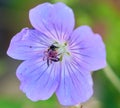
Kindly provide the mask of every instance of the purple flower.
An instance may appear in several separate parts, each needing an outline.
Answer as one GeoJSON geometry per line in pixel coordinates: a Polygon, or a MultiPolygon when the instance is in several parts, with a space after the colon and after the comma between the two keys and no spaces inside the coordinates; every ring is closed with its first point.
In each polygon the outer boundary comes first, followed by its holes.
{"type": "Polygon", "coordinates": [[[73,11],[63,3],[49,4],[51,3],[43,3],[34,8],[30,10],[29,16],[31,24],[33,25],[34,29],[25,28],[13,37],[10,44],[7,54],[11,57],[15,59],[24,60],[24,62],[18,67],[17,72],[17,76],[21,83],[20,89],[25,93],[26,93],[27,97],[33,101],[45,100],[51,97],[54,92],[55,92],[61,105],[74,105],[86,101],[92,96],[93,92],[93,83],[91,75],[91,71],[94,71],[105,67],[106,63],[106,58],[105,47],[103,42],[99,34],[94,34],[90,27],[86,26],[81,26],[74,30],[73,29],[75,24],[73,11]]]}

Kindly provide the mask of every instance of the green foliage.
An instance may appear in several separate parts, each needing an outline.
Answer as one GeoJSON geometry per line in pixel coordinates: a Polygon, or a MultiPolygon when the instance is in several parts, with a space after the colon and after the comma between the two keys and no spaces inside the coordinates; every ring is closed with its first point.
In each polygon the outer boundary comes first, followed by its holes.
{"type": "Polygon", "coordinates": [[[55,96],[54,96],[48,100],[45,101],[33,102],[29,100],[25,97],[23,97],[16,99],[15,99],[14,95],[13,97],[9,97],[3,96],[5,97],[0,97],[0,107],[3,108],[59,108],[59,105],[57,101],[56,100],[55,96]]]}
{"type": "Polygon", "coordinates": [[[21,102],[17,100],[17,101],[14,99],[10,99],[3,97],[5,98],[0,98],[0,107],[3,108],[21,108],[22,106],[21,102]]]}

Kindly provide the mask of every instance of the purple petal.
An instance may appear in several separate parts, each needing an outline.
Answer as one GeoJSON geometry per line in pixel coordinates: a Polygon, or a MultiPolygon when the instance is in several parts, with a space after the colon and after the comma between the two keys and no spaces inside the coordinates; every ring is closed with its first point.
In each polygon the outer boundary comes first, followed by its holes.
{"type": "Polygon", "coordinates": [[[49,98],[54,92],[58,86],[59,81],[59,77],[60,71],[59,63],[52,63],[48,68],[46,61],[42,61],[44,60],[41,58],[33,58],[35,59],[28,60],[24,62],[18,67],[17,72],[17,76],[18,78],[21,82],[20,90],[21,89],[25,94],[26,92],[26,96],[33,101],[44,100],[49,98]]]}
{"type": "Polygon", "coordinates": [[[7,52],[8,55],[13,58],[23,60],[29,59],[34,56],[37,55],[41,56],[42,54],[43,56],[43,51],[49,47],[52,42],[53,41],[49,39],[49,38],[38,31],[34,29],[31,29],[25,28],[23,29],[17,34],[12,38],[10,45],[7,52]]]}
{"type": "Polygon", "coordinates": [[[98,34],[94,34],[91,29],[87,26],[82,26],[78,28],[73,32],[73,34],[71,36],[70,40],[69,38],[70,48],[71,52],[74,59],[83,67],[91,71],[97,70],[105,67],[106,65],[106,55],[105,46],[100,35],[98,34]]]}
{"type": "Polygon", "coordinates": [[[72,61],[70,62],[63,62],[62,66],[61,79],[59,86],[56,92],[58,98],[61,104],[64,105],[70,106],[71,105],[75,105],[79,103],[87,101],[92,95],[93,93],[93,87],[92,89],[93,84],[92,79],[90,73],[91,72],[88,72],[84,69],[81,68],[76,62],[77,61],[72,61]]]}
{"type": "Polygon", "coordinates": [[[72,31],[74,27],[74,15],[72,10],[64,4],[62,3],[51,4],[49,3],[45,3],[40,5],[39,5],[36,7],[30,10],[29,17],[32,25],[37,29],[48,36],[52,37],[53,39],[58,40],[67,39],[69,35],[72,31]]]}

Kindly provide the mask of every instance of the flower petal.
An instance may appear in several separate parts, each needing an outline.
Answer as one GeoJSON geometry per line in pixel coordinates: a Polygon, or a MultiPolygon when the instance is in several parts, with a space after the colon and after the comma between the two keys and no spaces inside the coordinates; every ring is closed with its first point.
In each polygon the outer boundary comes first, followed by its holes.
{"type": "Polygon", "coordinates": [[[70,48],[72,55],[75,60],[77,60],[78,63],[85,68],[91,71],[94,71],[105,67],[106,65],[106,55],[105,46],[100,35],[98,34],[94,34],[90,28],[91,27],[86,26],[82,26],[78,28],[74,31],[69,40],[70,44],[70,48]]]}
{"type": "Polygon", "coordinates": [[[59,100],[62,105],[70,106],[71,105],[75,105],[79,103],[87,101],[92,95],[93,93],[93,87],[92,89],[93,84],[92,79],[90,73],[91,72],[88,72],[77,64],[76,62],[72,60],[71,62],[67,62],[65,61],[63,62],[61,67],[62,67],[61,77],[61,81],[57,90],[56,93],[59,100]]]}
{"type": "Polygon", "coordinates": [[[40,32],[34,29],[31,29],[25,28],[23,29],[17,34],[12,38],[10,45],[8,49],[7,54],[11,57],[16,59],[25,60],[30,58],[34,56],[35,55],[41,55],[43,54],[43,50],[47,49],[49,45],[53,42],[51,42],[52,40],[48,38],[48,37],[44,35],[40,32]]]}
{"type": "Polygon", "coordinates": [[[69,35],[72,31],[74,27],[74,15],[72,10],[64,4],[59,2],[55,4],[54,4],[47,3],[41,4],[30,10],[29,16],[31,23],[36,29],[40,30],[40,31],[48,36],[49,36],[58,41],[58,40],[67,39],[69,35]]]}
{"type": "Polygon", "coordinates": [[[48,68],[46,61],[44,61],[42,60],[44,59],[36,57],[38,58],[33,58],[35,59],[28,60],[24,62],[18,67],[17,71],[17,75],[18,79],[22,82],[21,83],[20,89],[25,93],[26,93],[26,96],[33,101],[44,100],[49,98],[54,92],[58,86],[59,80],[59,76],[60,72],[59,63],[52,63],[48,68]]]}

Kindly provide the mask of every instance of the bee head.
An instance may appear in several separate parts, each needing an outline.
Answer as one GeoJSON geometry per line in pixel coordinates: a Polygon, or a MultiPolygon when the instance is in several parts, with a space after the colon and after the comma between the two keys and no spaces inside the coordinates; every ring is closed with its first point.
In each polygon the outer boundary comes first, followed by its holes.
{"type": "Polygon", "coordinates": [[[59,47],[56,46],[54,45],[51,45],[50,48],[52,50],[54,50],[59,47]]]}

